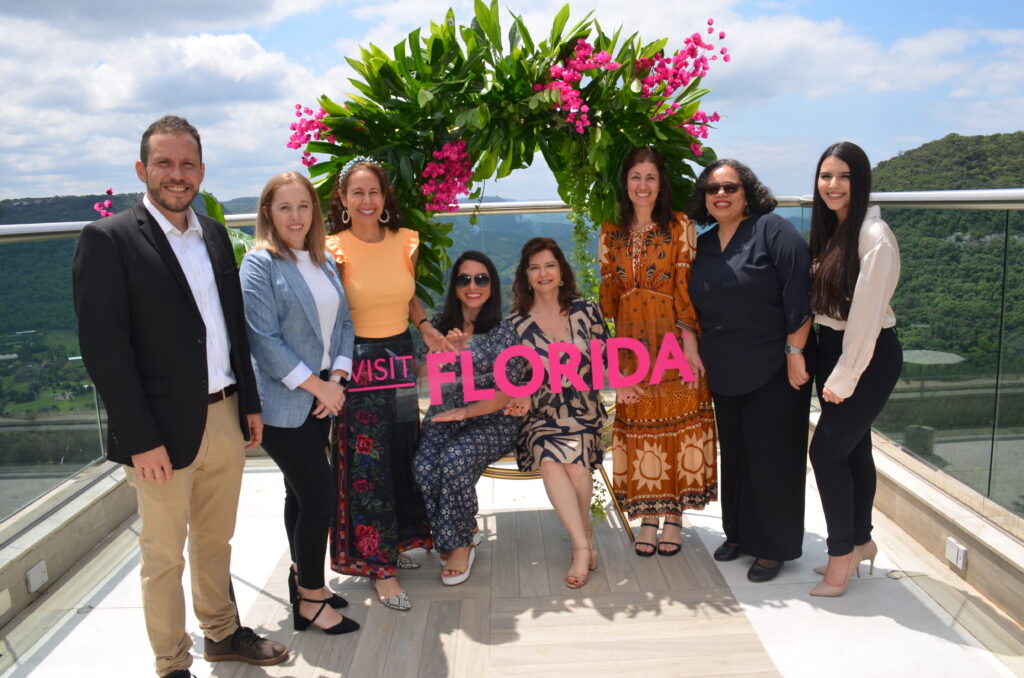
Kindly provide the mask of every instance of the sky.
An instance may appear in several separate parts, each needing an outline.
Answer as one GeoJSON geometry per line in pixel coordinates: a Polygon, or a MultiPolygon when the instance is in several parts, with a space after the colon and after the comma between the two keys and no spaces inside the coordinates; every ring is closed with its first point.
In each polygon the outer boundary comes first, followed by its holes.
{"type": "MultiPolygon", "coordinates": [[[[324,0],[180,0],[172,4],[134,0],[38,0],[0,3],[4,35],[0,50],[0,198],[95,194],[112,186],[118,193],[142,190],[134,171],[141,132],[165,112],[186,116],[201,132],[207,169],[204,187],[222,199],[257,195],[268,178],[285,169],[303,170],[298,153],[285,147],[296,102],[311,106],[322,93],[339,102],[356,89],[347,81],[354,73],[344,60],[371,42],[388,51],[411,30],[439,20],[451,6],[460,24],[472,21],[472,2],[324,0]]],[[[828,144],[845,138],[863,146],[874,163],[948,134],[975,135],[1024,130],[1024,3],[1018,1],[872,0],[844,3],[807,0],[725,0],[647,3],[591,0],[572,3],[572,23],[591,9],[609,34],[619,25],[648,42],[668,36],[671,51],[713,16],[733,56],[731,63],[716,62],[703,85],[712,89],[701,108],[723,116],[707,143],[721,156],[745,161],[779,195],[808,195],[817,158],[828,144]]],[[[534,166],[490,185],[487,193],[520,200],[557,198],[554,182],[538,155],[534,166]]],[[[522,15],[533,35],[545,35],[559,5],[549,0],[502,2],[503,31],[510,11],[522,15]]]]}

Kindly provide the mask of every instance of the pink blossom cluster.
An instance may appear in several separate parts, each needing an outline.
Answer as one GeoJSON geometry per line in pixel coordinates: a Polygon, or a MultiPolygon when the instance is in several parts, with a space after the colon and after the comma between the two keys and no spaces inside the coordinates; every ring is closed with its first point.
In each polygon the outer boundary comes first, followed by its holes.
{"type": "MultiPolygon", "coordinates": [[[[100,214],[101,217],[106,217],[113,216],[115,213],[112,208],[112,200],[107,199],[93,204],[93,209],[100,214]]],[[[112,187],[105,190],[106,195],[112,196],[114,192],[112,187]]]]}
{"type": "Polygon", "coordinates": [[[467,154],[465,141],[459,140],[444,144],[441,149],[432,153],[436,161],[428,161],[421,175],[426,180],[421,187],[423,195],[428,197],[427,210],[437,212],[449,212],[458,210],[458,195],[469,193],[469,185],[472,175],[470,162],[467,154]]]}
{"type": "Polygon", "coordinates": [[[699,139],[707,139],[709,132],[709,124],[720,121],[720,116],[716,111],[709,115],[699,110],[687,122],[680,125],[689,135],[696,140],[689,146],[696,156],[702,155],[702,148],[699,139]]]}
{"type": "Polygon", "coordinates": [[[582,133],[590,124],[588,113],[590,109],[583,99],[579,90],[573,86],[582,79],[584,71],[601,70],[617,70],[621,65],[613,60],[610,54],[605,51],[594,53],[594,48],[584,38],[580,38],[572,56],[566,59],[565,66],[555,65],[550,67],[551,82],[545,85],[538,84],[534,85],[534,91],[557,90],[561,93],[561,103],[555,105],[555,110],[567,112],[566,120],[578,133],[582,133]]]}
{"type": "MultiPolygon", "coordinates": [[[[286,145],[288,148],[297,149],[301,148],[310,141],[326,139],[331,144],[335,143],[335,137],[330,134],[324,134],[330,129],[322,120],[328,113],[322,108],[314,114],[313,109],[295,103],[295,117],[300,119],[289,126],[293,132],[286,145]]],[[[301,161],[307,167],[314,165],[317,161],[309,151],[304,151],[301,161]]]]}

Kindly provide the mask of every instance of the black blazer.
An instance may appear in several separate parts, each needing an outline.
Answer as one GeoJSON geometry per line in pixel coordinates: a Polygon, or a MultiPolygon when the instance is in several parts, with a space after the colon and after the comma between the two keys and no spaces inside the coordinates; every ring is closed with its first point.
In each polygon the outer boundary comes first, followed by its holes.
{"type": "MultiPolygon", "coordinates": [[[[186,468],[197,454],[206,423],[208,396],[205,326],[186,279],[165,234],[141,202],[130,209],[87,225],[82,231],[72,263],[75,310],[78,318],[81,353],[86,367],[106,407],[108,423],[108,459],[131,465],[131,455],[165,445],[174,469],[186,468]]],[[[248,437],[247,414],[261,411],[252,368],[237,267],[225,228],[213,219],[198,216],[214,273],[230,342],[230,363],[237,382],[239,423],[244,436],[248,437]]]]}

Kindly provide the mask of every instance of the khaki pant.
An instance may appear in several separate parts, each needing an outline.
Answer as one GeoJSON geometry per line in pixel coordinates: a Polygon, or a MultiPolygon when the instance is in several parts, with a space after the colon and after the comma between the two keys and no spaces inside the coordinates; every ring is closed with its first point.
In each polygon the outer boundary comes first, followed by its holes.
{"type": "Polygon", "coordinates": [[[126,467],[127,479],[137,491],[139,513],[142,520],[140,539],[143,606],[148,635],[156,658],[155,666],[158,676],[192,665],[190,637],[186,630],[184,593],[182,583],[185,561],[183,552],[187,536],[188,540],[193,606],[204,636],[219,642],[237,629],[237,610],[230,594],[230,540],[233,535],[245,459],[243,435],[238,426],[237,394],[209,406],[206,428],[197,455],[190,467],[174,471],[171,481],[163,485],[139,480],[131,467],[126,467]]]}

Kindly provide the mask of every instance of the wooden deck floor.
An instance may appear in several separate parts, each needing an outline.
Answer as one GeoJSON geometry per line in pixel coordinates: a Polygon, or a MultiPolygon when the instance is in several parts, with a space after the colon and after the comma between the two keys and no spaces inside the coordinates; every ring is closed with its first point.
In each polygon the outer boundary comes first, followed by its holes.
{"type": "Polygon", "coordinates": [[[264,590],[244,622],[290,647],[291,657],[282,665],[263,668],[230,663],[218,664],[211,675],[223,678],[289,677],[300,678],[453,677],[556,676],[722,676],[763,677],[780,675],[697,535],[686,525],[683,551],[675,558],[638,558],[613,518],[596,528],[600,565],[584,588],[573,592],[562,583],[569,561],[569,543],[552,509],[486,512],[480,519],[487,538],[479,548],[470,580],[449,588],[440,584],[440,565],[434,553],[410,552],[424,567],[400,572],[400,578],[413,600],[413,610],[401,614],[379,605],[365,579],[335,577],[330,584],[351,602],[345,612],[363,626],[355,635],[331,636],[312,630],[301,633],[292,632],[286,585],[287,557],[282,558],[269,582],[253,582],[264,590]]]}

